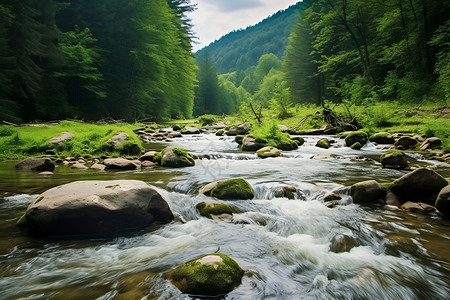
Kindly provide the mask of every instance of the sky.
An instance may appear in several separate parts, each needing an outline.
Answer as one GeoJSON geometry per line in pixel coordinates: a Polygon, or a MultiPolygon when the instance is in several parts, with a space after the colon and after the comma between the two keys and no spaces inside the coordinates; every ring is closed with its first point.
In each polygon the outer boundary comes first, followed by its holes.
{"type": "Polygon", "coordinates": [[[197,10],[190,15],[194,28],[193,27],[198,44],[193,44],[194,52],[208,45],[215,40],[234,30],[240,29],[244,29],[249,26],[256,24],[273,14],[282,9],[286,9],[291,5],[296,3],[300,0],[191,0],[191,4],[197,4],[197,10]]]}

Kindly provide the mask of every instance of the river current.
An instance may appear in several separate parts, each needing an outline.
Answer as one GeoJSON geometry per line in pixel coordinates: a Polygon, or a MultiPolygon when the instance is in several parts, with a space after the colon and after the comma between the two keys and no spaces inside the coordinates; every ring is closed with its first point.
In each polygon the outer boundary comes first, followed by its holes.
{"type": "MultiPolygon", "coordinates": [[[[385,206],[364,206],[352,204],[347,190],[353,183],[373,179],[382,182],[389,182],[409,172],[382,168],[378,162],[371,160],[383,152],[383,148],[369,144],[359,151],[343,147],[343,141],[333,137],[335,147],[325,150],[314,146],[319,136],[305,137],[307,143],[296,151],[284,152],[283,157],[260,160],[254,153],[241,153],[232,137],[217,137],[213,135],[195,135],[160,144],[146,145],[150,149],[159,149],[166,145],[181,146],[191,151],[196,158],[196,167],[177,169],[154,168],[134,171],[104,172],[89,170],[75,170],[62,166],[58,167],[52,177],[40,177],[32,173],[15,171],[14,162],[0,162],[0,299],[192,299],[187,295],[182,294],[163,277],[165,273],[190,260],[212,253],[223,253],[235,259],[246,272],[241,285],[222,299],[448,299],[450,292],[450,223],[436,215],[422,216],[385,206]],[[176,216],[176,221],[164,226],[113,238],[89,240],[57,240],[33,238],[15,224],[18,218],[39,193],[58,185],[78,180],[103,180],[138,179],[155,186],[165,198],[176,216]],[[211,220],[200,216],[194,207],[200,202],[212,199],[197,193],[198,188],[213,181],[240,176],[250,182],[256,193],[255,200],[231,201],[242,213],[234,215],[235,222],[211,220]],[[336,253],[330,251],[331,239],[340,233],[353,237],[358,245],[348,252],[336,253]],[[324,196],[332,190],[340,190],[344,196],[339,206],[330,209],[324,205],[324,196]],[[286,184],[297,188],[294,200],[275,197],[275,191],[286,184]],[[317,153],[330,153],[332,158],[320,160],[310,159],[317,153]]],[[[447,164],[426,160],[417,154],[407,154],[412,167],[429,167],[445,177],[450,177],[450,169],[447,164]]]]}

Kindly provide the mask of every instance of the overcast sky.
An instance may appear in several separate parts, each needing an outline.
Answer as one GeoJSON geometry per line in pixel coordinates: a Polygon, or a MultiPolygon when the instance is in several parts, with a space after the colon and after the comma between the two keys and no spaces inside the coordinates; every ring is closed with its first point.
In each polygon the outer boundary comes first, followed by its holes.
{"type": "Polygon", "coordinates": [[[235,29],[245,28],[255,24],[282,9],[286,9],[291,5],[296,3],[300,0],[191,0],[191,4],[197,4],[197,10],[190,16],[194,25],[194,29],[198,44],[194,44],[194,52],[208,45],[215,40],[235,29]]]}

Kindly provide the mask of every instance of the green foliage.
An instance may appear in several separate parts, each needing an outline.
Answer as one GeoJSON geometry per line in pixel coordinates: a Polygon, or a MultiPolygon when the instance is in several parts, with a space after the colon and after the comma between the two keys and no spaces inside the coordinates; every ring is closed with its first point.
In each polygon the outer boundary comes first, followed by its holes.
{"type": "Polygon", "coordinates": [[[90,124],[78,122],[65,121],[55,126],[23,127],[15,128],[16,132],[9,136],[0,136],[0,157],[9,158],[20,158],[24,156],[35,155],[43,155],[52,152],[59,156],[65,157],[69,156],[76,157],[84,156],[88,155],[97,157],[107,153],[111,155],[125,155],[134,156],[140,154],[142,150],[142,140],[133,132],[136,128],[140,127],[139,124],[134,125],[130,124],[90,124]],[[122,132],[127,133],[128,139],[120,149],[116,149],[108,140],[115,135],[122,132]],[[49,140],[54,137],[58,136],[67,131],[73,132],[75,136],[71,139],[57,144],[50,144],[49,140]]]}
{"type": "Polygon", "coordinates": [[[281,132],[278,127],[277,122],[265,122],[262,124],[253,124],[249,134],[257,140],[264,141],[265,146],[272,146],[277,148],[281,148],[280,145],[285,144],[289,144],[293,141],[290,138],[289,134],[281,132]]]}
{"type": "Polygon", "coordinates": [[[203,115],[198,117],[198,122],[203,126],[211,125],[216,122],[217,122],[217,116],[213,115],[203,115]]]}
{"type": "Polygon", "coordinates": [[[0,125],[0,137],[5,137],[13,135],[16,131],[14,127],[9,125],[0,125]]]}

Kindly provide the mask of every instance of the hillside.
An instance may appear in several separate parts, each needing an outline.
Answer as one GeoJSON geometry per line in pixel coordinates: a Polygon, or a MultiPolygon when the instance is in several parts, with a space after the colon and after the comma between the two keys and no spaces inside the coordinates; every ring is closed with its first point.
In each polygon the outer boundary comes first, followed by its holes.
{"type": "Polygon", "coordinates": [[[257,64],[258,60],[263,54],[272,53],[281,58],[284,54],[288,41],[289,36],[296,21],[297,17],[299,11],[305,9],[305,5],[301,2],[298,3],[278,12],[255,25],[247,27],[245,30],[240,30],[231,32],[202,49],[195,54],[200,57],[203,53],[208,52],[218,72],[223,73],[240,70],[244,70],[257,64]]]}

